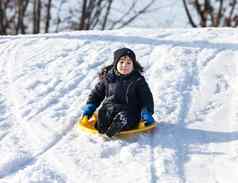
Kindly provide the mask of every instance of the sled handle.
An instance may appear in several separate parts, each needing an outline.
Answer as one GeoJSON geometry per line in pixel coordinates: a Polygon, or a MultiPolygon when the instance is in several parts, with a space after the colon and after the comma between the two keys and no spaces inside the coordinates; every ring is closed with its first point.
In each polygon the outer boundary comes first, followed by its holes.
{"type": "Polygon", "coordinates": [[[87,116],[83,116],[82,120],[81,121],[82,124],[86,125],[88,122],[88,117],[87,116]]]}
{"type": "Polygon", "coordinates": [[[140,121],[139,124],[138,128],[145,128],[145,122],[144,121],[140,121]]]}

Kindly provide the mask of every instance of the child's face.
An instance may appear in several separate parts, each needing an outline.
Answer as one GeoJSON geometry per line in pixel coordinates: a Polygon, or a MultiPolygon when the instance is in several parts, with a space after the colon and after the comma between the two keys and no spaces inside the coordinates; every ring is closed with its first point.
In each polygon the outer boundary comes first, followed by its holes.
{"type": "Polygon", "coordinates": [[[134,67],[133,62],[130,57],[126,56],[122,56],[119,60],[117,64],[117,71],[121,74],[125,75],[129,74],[133,71],[134,67]]]}

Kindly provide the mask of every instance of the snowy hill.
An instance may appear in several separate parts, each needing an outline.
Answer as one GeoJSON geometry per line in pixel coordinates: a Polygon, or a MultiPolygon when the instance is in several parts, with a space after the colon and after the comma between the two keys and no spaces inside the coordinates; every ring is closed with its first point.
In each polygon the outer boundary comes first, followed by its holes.
{"type": "Polygon", "coordinates": [[[238,178],[238,72],[238,34],[237,29],[164,29],[152,30],[124,29],[126,30],[77,32],[45,35],[9,36],[0,38],[0,183],[97,183],[112,182],[135,183],[236,183],[238,178]],[[75,127],[75,123],[81,114],[81,108],[84,104],[88,94],[97,81],[97,72],[104,66],[112,62],[112,52],[116,49],[125,46],[131,48],[136,52],[138,60],[145,68],[145,75],[152,91],[156,105],[154,116],[160,124],[153,133],[140,135],[127,140],[119,140],[104,141],[102,137],[88,135],[80,131],[75,127]]]}

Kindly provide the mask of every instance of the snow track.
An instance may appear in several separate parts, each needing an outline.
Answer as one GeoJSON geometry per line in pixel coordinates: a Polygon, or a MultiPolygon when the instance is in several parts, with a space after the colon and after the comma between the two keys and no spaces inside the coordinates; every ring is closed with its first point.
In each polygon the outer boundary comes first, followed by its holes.
{"type": "Polygon", "coordinates": [[[238,161],[238,121],[237,105],[238,101],[237,76],[238,45],[233,41],[237,33],[224,30],[219,32],[215,30],[163,30],[158,32],[138,30],[110,31],[101,32],[97,31],[74,33],[66,33],[51,35],[25,36],[8,37],[0,42],[0,154],[1,158],[0,163],[0,183],[35,182],[44,182],[71,183],[86,182],[93,183],[97,182],[180,183],[198,183],[202,182],[211,183],[224,182],[235,183],[237,179],[238,161]],[[113,50],[124,45],[135,50],[138,59],[145,68],[145,76],[153,92],[155,103],[155,117],[159,123],[158,127],[152,134],[144,134],[125,140],[120,139],[112,140],[106,140],[99,136],[88,135],[75,128],[75,124],[81,113],[81,109],[90,91],[97,81],[97,73],[102,67],[111,63],[113,50]]]}

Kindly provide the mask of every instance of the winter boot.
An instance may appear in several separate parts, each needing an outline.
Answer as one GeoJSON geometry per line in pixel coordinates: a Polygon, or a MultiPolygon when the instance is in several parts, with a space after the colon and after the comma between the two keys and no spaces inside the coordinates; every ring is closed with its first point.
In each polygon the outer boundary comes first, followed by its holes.
{"type": "Polygon", "coordinates": [[[106,135],[109,137],[111,137],[115,135],[121,131],[127,124],[128,123],[127,116],[126,112],[122,111],[123,112],[120,112],[114,117],[111,125],[106,132],[106,135]]]}
{"type": "Polygon", "coordinates": [[[98,115],[98,120],[95,125],[95,127],[98,131],[98,132],[102,134],[106,133],[107,130],[111,124],[113,118],[112,111],[109,110],[105,107],[103,107],[99,110],[98,115]]]}

